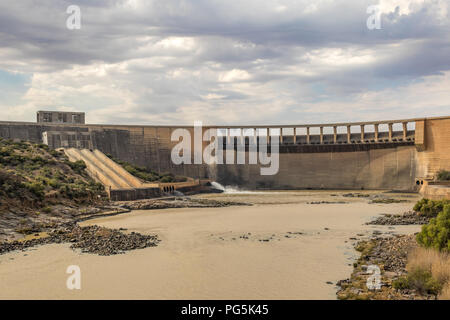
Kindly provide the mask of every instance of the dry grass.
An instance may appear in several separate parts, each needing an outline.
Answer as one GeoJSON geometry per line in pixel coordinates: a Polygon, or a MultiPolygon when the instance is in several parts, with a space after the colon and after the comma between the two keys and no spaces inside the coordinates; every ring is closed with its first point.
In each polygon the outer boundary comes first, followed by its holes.
{"type": "Polygon", "coordinates": [[[407,267],[408,272],[412,272],[414,270],[425,270],[431,272],[432,277],[436,280],[442,285],[443,289],[439,297],[441,299],[450,299],[450,255],[433,249],[417,248],[411,252],[408,258],[408,262],[407,267]]]}
{"type": "Polygon", "coordinates": [[[447,283],[445,287],[443,289],[440,295],[439,294],[439,299],[442,300],[450,300],[450,283],[447,283]]]}

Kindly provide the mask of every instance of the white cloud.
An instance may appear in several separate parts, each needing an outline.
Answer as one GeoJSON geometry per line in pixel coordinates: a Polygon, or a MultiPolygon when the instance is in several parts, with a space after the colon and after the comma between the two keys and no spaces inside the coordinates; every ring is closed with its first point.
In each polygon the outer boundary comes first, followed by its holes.
{"type": "Polygon", "coordinates": [[[0,70],[25,73],[31,76],[29,87],[23,95],[11,103],[11,97],[0,99],[3,119],[34,121],[37,109],[79,110],[88,112],[87,122],[108,123],[129,123],[176,124],[202,120],[206,123],[275,123],[343,121],[380,118],[410,117],[429,114],[448,114],[450,100],[445,87],[449,88],[450,48],[448,0],[405,1],[380,0],[383,14],[382,30],[371,31],[366,28],[366,8],[375,1],[332,0],[310,1],[277,0],[265,1],[254,0],[230,1],[189,0],[153,1],[148,0],[84,1],[80,4],[82,11],[82,29],[75,32],[65,29],[65,2],[23,0],[19,2],[0,3],[0,70]]]}
{"type": "Polygon", "coordinates": [[[250,75],[246,70],[234,69],[229,71],[225,72],[220,75],[219,76],[219,81],[224,82],[230,82],[250,79],[250,75]]]}

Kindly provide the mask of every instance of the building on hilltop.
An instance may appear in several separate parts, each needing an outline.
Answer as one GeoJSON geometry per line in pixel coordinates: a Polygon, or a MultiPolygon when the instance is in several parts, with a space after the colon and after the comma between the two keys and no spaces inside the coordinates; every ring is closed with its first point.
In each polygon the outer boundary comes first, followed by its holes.
{"type": "Polygon", "coordinates": [[[85,112],[74,112],[52,111],[37,111],[37,123],[56,123],[79,124],[85,124],[85,112]]]}

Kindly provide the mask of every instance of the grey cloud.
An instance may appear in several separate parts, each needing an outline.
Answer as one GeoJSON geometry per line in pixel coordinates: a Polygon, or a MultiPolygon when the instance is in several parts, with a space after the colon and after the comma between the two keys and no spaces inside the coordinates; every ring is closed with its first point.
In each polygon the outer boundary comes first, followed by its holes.
{"type": "MultiPolygon", "coordinates": [[[[199,107],[209,103],[212,109],[219,110],[226,109],[227,104],[247,104],[251,108],[270,103],[278,96],[284,107],[280,107],[279,118],[288,117],[292,110],[306,110],[305,104],[320,101],[344,101],[368,90],[402,87],[418,81],[426,76],[442,74],[450,69],[450,24],[449,13],[442,17],[437,1],[429,1],[419,9],[405,16],[398,11],[382,15],[382,30],[368,30],[366,26],[366,8],[377,1],[337,0],[333,2],[317,2],[317,11],[310,8],[312,1],[262,1],[250,0],[237,2],[204,0],[180,1],[137,1],[137,6],[128,5],[126,0],[38,1],[24,0],[0,4],[0,69],[30,73],[51,73],[70,69],[75,66],[88,66],[98,63],[112,64],[127,62],[126,73],[113,70],[108,74],[119,88],[133,92],[135,105],[128,108],[134,112],[143,111],[149,115],[168,114],[184,107],[199,107]],[[318,64],[310,59],[320,51],[342,49],[352,55],[369,53],[375,58],[367,63],[331,64],[318,64]],[[82,11],[82,29],[74,31],[65,29],[67,5],[78,4],[82,11]],[[160,41],[168,37],[189,37],[193,39],[192,48],[163,47],[160,41]],[[250,77],[223,83],[217,77],[234,69],[245,71],[250,77]],[[216,94],[217,98],[207,99],[208,94],[216,94]],[[286,3],[286,9],[276,7],[282,3],[286,3]],[[178,71],[179,77],[173,76],[178,71]]],[[[92,97],[91,102],[100,103],[92,97]]]]}

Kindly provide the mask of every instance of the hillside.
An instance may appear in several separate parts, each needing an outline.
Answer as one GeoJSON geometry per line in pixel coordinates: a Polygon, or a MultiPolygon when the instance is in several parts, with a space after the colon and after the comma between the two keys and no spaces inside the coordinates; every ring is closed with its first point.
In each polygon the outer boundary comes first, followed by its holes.
{"type": "Polygon", "coordinates": [[[49,222],[70,221],[74,216],[84,213],[100,211],[97,207],[107,203],[107,196],[102,185],[94,181],[86,174],[84,161],[70,162],[64,153],[49,149],[46,145],[0,139],[0,238],[10,234],[11,230],[22,233],[30,233],[49,222]]]}
{"type": "Polygon", "coordinates": [[[92,180],[85,171],[85,165],[82,161],[70,162],[64,153],[49,149],[45,144],[33,144],[26,142],[13,142],[9,140],[0,140],[0,210],[6,210],[11,207],[38,208],[53,204],[84,204],[96,202],[105,195],[103,186],[92,180]]]}
{"type": "Polygon", "coordinates": [[[165,173],[159,174],[153,170],[138,166],[122,160],[115,158],[109,154],[105,155],[120,165],[127,171],[134,176],[146,182],[160,182],[164,183],[169,182],[183,182],[187,180],[187,177],[181,176],[176,176],[171,173],[165,173]]]}

